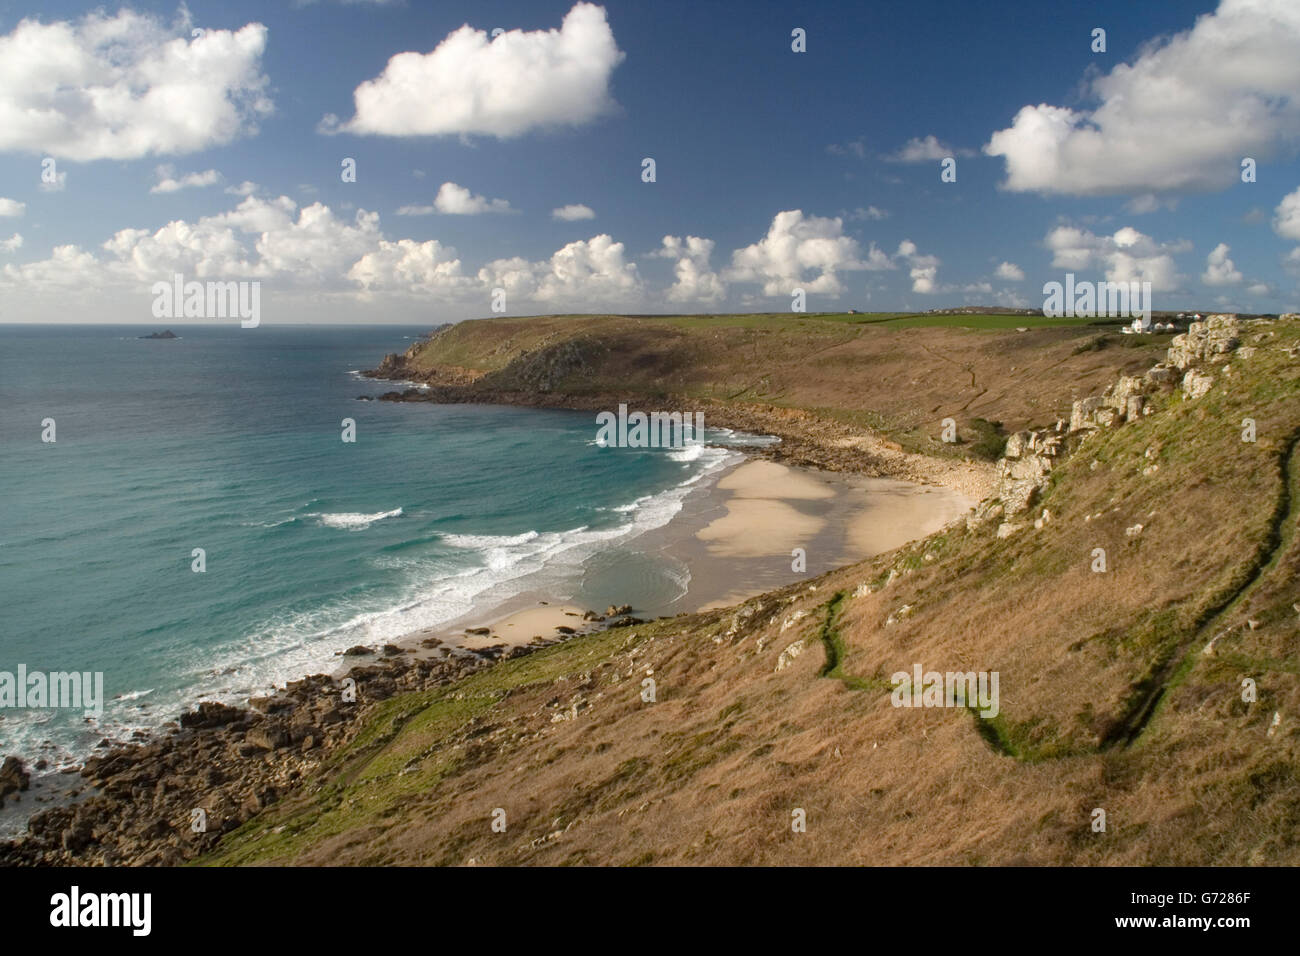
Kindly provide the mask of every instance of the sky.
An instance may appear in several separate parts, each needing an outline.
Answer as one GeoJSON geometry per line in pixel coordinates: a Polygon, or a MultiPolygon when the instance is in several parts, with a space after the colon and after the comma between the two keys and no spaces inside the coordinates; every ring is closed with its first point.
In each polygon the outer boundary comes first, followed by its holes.
{"type": "Polygon", "coordinates": [[[428,325],[494,314],[789,311],[800,288],[809,311],[923,310],[971,305],[1041,308],[1044,283],[1077,280],[1150,282],[1154,309],[1289,312],[1300,307],[1300,1],[984,3],[575,2],[200,2],[98,6],[54,0],[28,5],[0,2],[0,322],[159,322],[160,282],[258,282],[262,323],[377,322],[428,325]]]}

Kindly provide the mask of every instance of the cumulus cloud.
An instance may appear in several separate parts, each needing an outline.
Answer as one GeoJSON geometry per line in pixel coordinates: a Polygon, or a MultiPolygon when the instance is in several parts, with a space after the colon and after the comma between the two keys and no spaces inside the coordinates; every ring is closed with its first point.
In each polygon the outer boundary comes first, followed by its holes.
{"type": "Polygon", "coordinates": [[[26,206],[24,203],[8,198],[0,197],[0,217],[21,217],[25,212],[26,206]]]}
{"type": "Polygon", "coordinates": [[[779,212],[774,218],[766,236],[758,242],[734,251],[731,266],[723,276],[731,282],[761,282],[764,295],[789,295],[795,287],[802,288],[808,293],[837,296],[844,290],[837,273],[852,270],[880,270],[894,268],[891,258],[872,244],[864,257],[857,240],[844,235],[840,218],[805,217],[800,209],[779,212]]]}
{"type": "Polygon", "coordinates": [[[1145,45],[1135,60],[1089,80],[1087,90],[1097,107],[1081,111],[1042,103],[1021,108],[1010,127],[993,133],[983,151],[1004,158],[1007,190],[1078,195],[1095,195],[1221,189],[1239,181],[1241,158],[1263,159],[1295,149],[1300,133],[1300,6],[1292,0],[1223,0],[1216,12],[1199,17],[1192,28],[1145,45]]]}
{"type": "Polygon", "coordinates": [[[102,245],[111,256],[105,267],[112,273],[150,282],[176,271],[198,278],[274,278],[318,288],[339,287],[350,265],[380,240],[377,214],[359,211],[351,222],[338,218],[330,208],[318,202],[300,209],[292,199],[282,196],[270,201],[248,196],[232,211],[191,221],[175,220],[157,230],[123,229],[102,245]]]}
{"type": "Polygon", "coordinates": [[[614,108],[608,87],[612,71],[625,56],[618,48],[602,7],[581,1],[568,12],[558,30],[509,31],[491,39],[487,32],[466,25],[451,33],[430,53],[403,52],[392,57],[380,76],[363,83],[354,90],[355,116],[342,124],[332,113],[322,120],[321,131],[394,136],[445,135],[485,135],[508,139],[538,128],[583,125],[614,108]]]}
{"type": "Polygon", "coordinates": [[[552,210],[552,218],[563,221],[577,221],[594,219],[596,215],[592,209],[584,204],[570,204],[552,210]]]}
{"type": "Polygon", "coordinates": [[[1191,244],[1181,240],[1167,243],[1160,243],[1130,227],[1123,227],[1110,236],[1099,236],[1087,230],[1069,226],[1058,226],[1048,233],[1045,244],[1053,254],[1052,267],[1074,272],[1096,268],[1105,269],[1105,279],[1113,282],[1150,281],[1153,291],[1167,291],[1178,288],[1182,278],[1177,271],[1174,255],[1189,250],[1191,244]]]}
{"type": "Polygon", "coordinates": [[[675,281],[667,293],[668,300],[674,302],[689,302],[716,303],[726,296],[727,284],[720,275],[711,269],[710,258],[715,245],[713,240],[693,236],[677,237],[669,235],[663,238],[661,249],[652,255],[675,261],[674,271],[675,281]]]}
{"type": "Polygon", "coordinates": [[[15,233],[12,237],[6,240],[0,240],[0,251],[9,252],[17,251],[23,244],[23,238],[21,234],[15,233]]]}
{"type": "Polygon", "coordinates": [[[643,294],[643,285],[635,264],[626,261],[624,244],[604,233],[590,239],[572,242],[559,249],[547,260],[535,262],[519,257],[496,260],[479,269],[478,278],[487,288],[505,288],[508,299],[534,301],[551,305],[567,305],[585,307],[625,304],[637,300],[643,294]]]}
{"type": "MultiPolygon", "coordinates": [[[[958,151],[940,141],[933,135],[928,135],[923,138],[913,138],[897,151],[884,157],[888,161],[904,163],[914,163],[930,161],[937,161],[958,155],[958,151]]],[[[964,153],[969,151],[960,151],[964,153]]]]}
{"type": "Polygon", "coordinates": [[[900,244],[896,253],[896,257],[904,260],[909,269],[909,276],[912,281],[912,291],[919,294],[931,294],[938,291],[937,276],[941,261],[938,257],[920,254],[915,243],[905,238],[900,244]]]}
{"type": "Polygon", "coordinates": [[[220,173],[214,169],[191,173],[176,177],[174,167],[170,165],[161,165],[156,168],[158,182],[150,189],[150,193],[169,193],[192,187],[204,187],[217,184],[221,181],[222,177],[220,173]]]}
{"type": "Polygon", "coordinates": [[[435,240],[420,242],[408,239],[394,241],[381,240],[377,249],[362,256],[348,272],[348,277],[368,291],[381,290],[397,290],[403,292],[443,292],[464,289],[473,284],[470,278],[461,274],[461,263],[454,248],[444,246],[435,240]]]}
{"type": "Polygon", "coordinates": [[[481,195],[472,194],[470,190],[453,182],[443,182],[434,201],[434,208],[440,213],[450,215],[477,215],[485,213],[503,213],[511,211],[510,203],[503,199],[489,199],[481,195]]]}
{"type": "Polygon", "coordinates": [[[1238,284],[1243,281],[1243,274],[1237,270],[1234,263],[1229,257],[1230,247],[1224,243],[1219,243],[1208,255],[1206,261],[1206,268],[1201,278],[1205,284],[1215,286],[1238,284]]]}
{"type": "Polygon", "coordinates": [[[1273,225],[1275,232],[1282,237],[1292,239],[1300,239],[1300,187],[1284,197],[1275,210],[1273,225]]]}
{"type": "Polygon", "coordinates": [[[1282,258],[1282,265],[1285,270],[1292,274],[1300,276],[1300,246],[1293,249],[1282,258]]]}
{"type": "Polygon", "coordinates": [[[1022,281],[1026,278],[1023,270],[1017,265],[1013,263],[1004,261],[998,265],[995,271],[996,278],[1008,281],[1022,281]]]}
{"type": "Polygon", "coordinates": [[[97,10],[76,21],[23,20],[8,34],[0,37],[0,151],[30,152],[77,160],[132,159],[152,154],[184,154],[222,144],[256,131],[256,121],[274,108],[265,92],[267,80],[260,70],[268,32],[261,23],[250,23],[235,31],[211,29],[192,39],[187,13],[169,27],[153,16],[122,9],[115,17],[97,10]]]}

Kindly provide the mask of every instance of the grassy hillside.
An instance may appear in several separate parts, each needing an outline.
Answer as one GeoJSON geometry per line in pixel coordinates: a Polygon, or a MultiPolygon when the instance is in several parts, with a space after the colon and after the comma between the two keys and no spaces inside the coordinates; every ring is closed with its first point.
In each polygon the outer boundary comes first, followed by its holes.
{"type": "Polygon", "coordinates": [[[1161,356],[1171,336],[1124,336],[1116,325],[1015,315],[782,314],[733,316],[556,316],[485,319],[459,323],[416,345],[383,369],[387,375],[456,387],[464,398],[576,405],[621,398],[699,408],[716,421],[736,412],[767,413],[796,409],[851,428],[870,429],[910,451],[934,455],[996,457],[1001,434],[1068,416],[1072,400],[1101,390],[1120,373],[1145,369],[1161,356]],[[949,446],[939,440],[942,419],[955,419],[963,443],[949,446]]]}
{"type": "MultiPolygon", "coordinates": [[[[1199,399],[1168,389],[1150,399],[1150,415],[1087,436],[1055,470],[1033,513],[1047,518],[1008,537],[961,525],[891,554],[725,609],[582,637],[495,666],[454,684],[385,701],[361,737],[334,756],[313,781],[224,839],[207,863],[437,863],[1300,864],[1300,612],[1297,504],[1300,500],[1300,322],[1247,327],[1241,351],[1214,369],[1215,386],[1199,399]],[[889,676],[918,664],[936,671],[998,671],[1001,712],[990,720],[962,708],[910,709],[891,706],[889,676]],[[1257,442],[1241,440],[1244,418],[1256,421],[1257,442]],[[1092,571],[1097,547],[1106,550],[1107,571],[1092,571]],[[505,833],[490,827],[496,808],[506,811],[505,833]],[[807,832],[792,832],[795,810],[806,813],[807,832]],[[1242,701],[1245,678],[1255,682],[1256,699],[1242,701]],[[1097,808],[1107,813],[1104,833],[1092,828],[1097,808]],[[655,701],[641,697],[647,678],[654,681],[655,701]]],[[[661,361],[676,388],[715,392],[754,375],[754,395],[844,413],[858,400],[900,430],[919,391],[931,401],[962,384],[932,353],[977,364],[977,396],[1005,420],[1048,425],[1082,380],[1098,394],[1119,369],[1151,365],[1151,345],[1130,349],[1095,330],[1044,329],[1023,333],[914,329],[907,340],[868,324],[782,317],[772,325],[647,327],[642,320],[570,318],[462,325],[411,355],[428,372],[445,363],[501,375],[533,354],[581,339],[584,368],[599,379],[621,369],[629,392],[652,385],[638,361],[661,361]],[[633,360],[612,348],[619,341],[640,343],[633,360]],[[729,344],[703,355],[701,335],[729,344]]]]}

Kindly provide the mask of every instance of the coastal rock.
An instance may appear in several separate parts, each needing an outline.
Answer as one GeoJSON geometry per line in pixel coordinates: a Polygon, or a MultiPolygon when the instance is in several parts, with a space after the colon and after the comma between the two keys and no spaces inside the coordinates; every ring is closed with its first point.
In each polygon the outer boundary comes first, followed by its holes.
{"type": "Polygon", "coordinates": [[[1172,341],[1167,354],[1167,363],[1182,371],[1203,362],[1220,360],[1237,347],[1240,340],[1240,323],[1236,315],[1226,314],[1209,315],[1205,320],[1192,322],[1187,333],[1176,336],[1172,341]]]}
{"type": "Polygon", "coordinates": [[[631,606],[626,604],[617,606],[611,605],[607,608],[604,616],[607,618],[615,617],[629,613],[633,610],[631,606]]]}
{"type": "Polygon", "coordinates": [[[1077,432],[1096,425],[1092,415],[1103,406],[1104,402],[1100,396],[1091,396],[1073,402],[1069,427],[1071,433],[1077,432]]]}
{"type": "Polygon", "coordinates": [[[8,756],[0,766],[0,800],[17,793],[29,789],[30,775],[25,769],[22,761],[16,757],[8,756]]]}
{"type": "Polygon", "coordinates": [[[290,698],[279,695],[251,698],[249,702],[249,708],[263,714],[272,714],[293,709],[296,703],[290,698]]]}
{"type": "Polygon", "coordinates": [[[1197,399],[1203,396],[1210,390],[1214,383],[1213,376],[1199,372],[1194,369],[1189,369],[1182,380],[1182,391],[1190,399],[1197,399]]]}
{"type": "MultiPolygon", "coordinates": [[[[1001,502],[1004,514],[1013,515],[1028,511],[1046,485],[1055,460],[1060,454],[1062,441],[1061,426],[1052,429],[1018,432],[1009,437],[1002,457],[996,465],[997,480],[993,497],[1001,502]]],[[[976,513],[974,525],[978,527],[990,520],[991,506],[976,513]]]]}
{"type": "Polygon", "coordinates": [[[791,627],[809,616],[809,611],[801,609],[795,611],[782,622],[780,630],[783,633],[791,627]]]}
{"type": "Polygon", "coordinates": [[[204,701],[199,703],[195,711],[183,713],[180,718],[180,727],[188,729],[205,729],[225,726],[240,721],[246,716],[246,711],[214,701],[204,701]]]}
{"type": "Polygon", "coordinates": [[[792,643],[785,648],[780,654],[775,668],[775,672],[779,672],[791,665],[796,658],[802,654],[806,646],[806,640],[800,640],[792,643]]]}
{"type": "MultiPolygon", "coordinates": [[[[377,702],[398,691],[420,691],[461,678],[486,665],[476,657],[462,654],[438,659],[393,656],[350,670],[358,688],[357,703],[340,703],[338,680],[323,673],[288,683],[273,694],[256,700],[257,709],[232,707],[215,701],[204,701],[159,736],[120,746],[109,744],[82,765],[81,776],[95,788],[72,804],[41,809],[30,818],[26,835],[18,841],[0,841],[0,865],[178,865],[210,850],[221,837],[278,799],[339,748],[348,744],[365,724],[377,702]],[[200,835],[189,832],[190,813],[198,806],[208,811],[208,830],[200,835]]],[[[27,772],[15,757],[0,764],[0,791],[23,788],[27,772]]]]}
{"type": "Polygon", "coordinates": [[[1143,378],[1149,384],[1155,386],[1172,385],[1177,379],[1177,369],[1165,363],[1157,363],[1144,374],[1143,378]]]}
{"type": "Polygon", "coordinates": [[[246,743],[256,748],[269,751],[281,749],[289,743],[289,736],[285,729],[276,725],[264,725],[249,730],[245,737],[246,743]]]}

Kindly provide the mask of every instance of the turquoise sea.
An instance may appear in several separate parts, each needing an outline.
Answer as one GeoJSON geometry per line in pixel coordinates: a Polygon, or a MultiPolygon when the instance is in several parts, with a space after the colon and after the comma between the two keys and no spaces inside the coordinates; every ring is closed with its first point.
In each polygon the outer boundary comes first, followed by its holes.
{"type": "MultiPolygon", "coordinates": [[[[184,326],[173,341],[143,340],[141,327],[0,326],[0,607],[0,671],[103,671],[106,705],[102,718],[86,721],[81,712],[0,709],[0,754],[47,760],[50,771],[80,760],[104,738],[123,740],[134,731],[155,729],[201,697],[237,701],[283,680],[336,667],[338,652],[355,644],[379,644],[542,587],[562,600],[578,590],[593,603],[623,600],[618,574],[602,585],[600,561],[632,561],[619,547],[671,519],[695,484],[737,458],[721,448],[611,449],[596,446],[594,413],[356,400],[394,387],[356,374],[420,335],[409,327],[184,326]],[[344,418],[356,419],[356,443],[341,441],[344,418]],[[44,419],[55,419],[56,442],[41,442],[44,419]],[[205,551],[206,571],[192,570],[196,547],[205,551]]],[[[686,568],[636,569],[641,592],[664,604],[686,588],[686,568]]]]}

